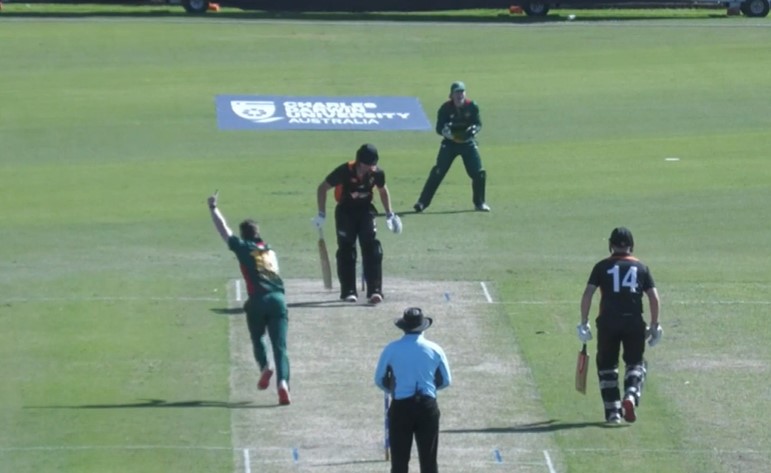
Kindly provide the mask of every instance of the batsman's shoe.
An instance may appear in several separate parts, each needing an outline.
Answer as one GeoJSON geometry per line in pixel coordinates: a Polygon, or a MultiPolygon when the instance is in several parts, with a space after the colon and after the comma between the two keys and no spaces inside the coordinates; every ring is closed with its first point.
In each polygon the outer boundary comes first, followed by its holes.
{"type": "Polygon", "coordinates": [[[419,202],[417,202],[413,207],[416,213],[421,213],[426,207],[423,203],[419,202]]]}
{"type": "Polygon", "coordinates": [[[383,301],[383,297],[381,294],[377,293],[373,293],[369,298],[369,302],[372,304],[378,304],[382,302],[383,301]]]}
{"type": "Polygon", "coordinates": [[[636,421],[635,405],[635,401],[633,396],[626,396],[622,404],[622,408],[625,421],[629,423],[632,423],[636,421]]]}
{"type": "Polygon", "coordinates": [[[355,303],[357,302],[357,296],[354,294],[348,294],[348,295],[341,297],[341,301],[342,300],[346,302],[355,303]]]}
{"type": "Polygon", "coordinates": [[[491,210],[490,206],[485,203],[482,203],[474,206],[476,211],[486,212],[490,212],[491,210]]]}
{"type": "Polygon", "coordinates": [[[262,372],[259,380],[257,384],[258,390],[266,390],[269,386],[271,378],[273,374],[273,370],[269,368],[265,368],[262,372]]]}
{"type": "Polygon", "coordinates": [[[619,413],[615,412],[613,413],[612,413],[607,417],[606,422],[610,424],[620,424],[621,422],[621,416],[619,413]]]}
{"type": "Polygon", "coordinates": [[[290,405],[291,403],[290,395],[288,386],[287,386],[285,381],[282,381],[278,389],[278,393],[279,405],[290,405]]]}

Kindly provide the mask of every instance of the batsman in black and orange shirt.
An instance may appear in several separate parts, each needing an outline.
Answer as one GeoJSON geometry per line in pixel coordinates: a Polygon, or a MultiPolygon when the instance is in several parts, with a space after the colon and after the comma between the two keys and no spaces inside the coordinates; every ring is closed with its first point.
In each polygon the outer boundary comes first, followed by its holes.
{"type": "Polygon", "coordinates": [[[627,422],[633,422],[637,419],[635,410],[639,403],[646,372],[644,354],[646,338],[650,335],[649,345],[655,346],[661,338],[662,331],[658,321],[660,302],[653,278],[648,267],[632,255],[634,244],[632,233],[625,226],[613,229],[609,239],[610,256],[596,263],[592,270],[581,300],[581,323],[577,326],[579,339],[584,343],[592,338],[588,320],[593,295],[598,287],[601,293],[599,313],[596,319],[597,333],[597,350],[596,361],[601,395],[604,405],[606,422],[619,423],[622,415],[627,422]],[[625,368],[623,401],[620,393],[618,379],[619,356],[622,345],[625,368]],[[647,328],[643,315],[643,293],[647,296],[650,314],[650,328],[647,328]]]}
{"type": "Polygon", "coordinates": [[[377,188],[387,219],[388,228],[398,234],[401,230],[401,220],[392,212],[390,195],[388,190],[384,171],[377,166],[379,156],[376,147],[371,144],[364,144],[357,150],[355,160],[344,163],[333,170],[318,187],[317,192],[318,215],[312,221],[320,229],[323,225],[326,214],[326,196],[328,191],[334,187],[337,204],[335,210],[335,222],[338,248],[336,254],[337,272],[340,285],[340,299],[350,302],[357,302],[356,271],[357,250],[356,245],[357,239],[361,248],[364,276],[367,286],[367,298],[369,302],[375,304],[383,301],[382,283],[382,266],[383,250],[380,242],[376,237],[376,225],[375,218],[378,212],[373,204],[373,193],[377,188]]]}

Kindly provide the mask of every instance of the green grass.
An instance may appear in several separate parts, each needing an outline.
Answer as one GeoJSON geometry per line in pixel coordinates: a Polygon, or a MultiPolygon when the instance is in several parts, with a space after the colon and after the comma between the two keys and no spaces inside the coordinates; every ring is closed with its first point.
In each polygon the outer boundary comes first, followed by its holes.
{"type": "MultiPolygon", "coordinates": [[[[324,175],[366,141],[377,143],[397,210],[410,210],[434,158],[439,140],[432,133],[224,132],[216,130],[213,95],[225,93],[288,95],[406,95],[419,97],[431,119],[453,80],[463,79],[481,107],[485,127],[480,137],[492,214],[441,212],[470,209],[470,183],[457,162],[426,215],[404,215],[405,233],[398,238],[384,234],[386,282],[389,277],[490,282],[500,303],[493,324],[503,336],[488,349],[505,352],[514,344],[529,367],[544,414],[554,421],[551,434],[567,471],[763,472],[768,464],[768,327],[771,239],[767,238],[771,175],[766,53],[770,31],[766,19],[712,18],[704,11],[671,11],[666,19],[625,22],[530,26],[394,22],[383,23],[261,22],[250,12],[195,18],[165,10],[107,9],[31,5],[44,19],[24,12],[26,5],[11,3],[0,13],[0,144],[0,200],[4,205],[0,236],[0,471],[200,471],[233,471],[229,386],[228,321],[211,310],[224,305],[223,285],[236,269],[211,226],[204,198],[219,187],[222,209],[231,221],[254,215],[278,251],[285,278],[317,278],[318,266],[310,219],[315,212],[314,189],[324,175]],[[596,384],[584,398],[571,391],[579,298],[592,264],[604,255],[609,230],[624,223],[636,233],[638,255],[652,267],[663,301],[664,342],[648,353],[651,368],[639,423],[626,429],[597,428],[602,412],[596,384]]],[[[499,11],[461,14],[494,21],[499,11]]]]}

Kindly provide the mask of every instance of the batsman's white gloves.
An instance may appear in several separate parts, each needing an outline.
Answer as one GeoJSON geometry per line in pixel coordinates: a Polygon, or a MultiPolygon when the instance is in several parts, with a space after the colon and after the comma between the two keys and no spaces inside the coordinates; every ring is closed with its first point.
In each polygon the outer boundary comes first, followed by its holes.
{"type": "Polygon", "coordinates": [[[312,220],[312,224],[313,224],[315,228],[320,229],[322,228],[325,222],[325,213],[321,212],[319,212],[312,220]]]}
{"type": "Polygon", "coordinates": [[[592,339],[592,335],[590,326],[588,322],[584,324],[577,324],[577,334],[579,339],[582,343],[586,343],[592,339]]]}
{"type": "Polygon", "coordinates": [[[649,346],[653,347],[658,344],[661,340],[663,334],[663,330],[659,323],[652,325],[648,328],[648,335],[649,337],[648,342],[649,346]]]}
{"type": "Polygon", "coordinates": [[[451,123],[446,123],[448,124],[445,124],[442,130],[442,135],[444,138],[452,140],[453,136],[451,128],[451,123]]]}
{"type": "Polygon", "coordinates": [[[398,234],[402,232],[402,223],[398,215],[394,213],[389,213],[386,217],[386,224],[388,229],[394,233],[398,234]]]}

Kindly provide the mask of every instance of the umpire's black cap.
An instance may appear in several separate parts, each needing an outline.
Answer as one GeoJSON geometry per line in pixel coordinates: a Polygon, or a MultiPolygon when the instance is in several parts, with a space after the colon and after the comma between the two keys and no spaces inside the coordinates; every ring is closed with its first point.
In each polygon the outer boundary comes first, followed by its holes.
{"type": "Polygon", "coordinates": [[[633,236],[631,232],[628,228],[624,227],[618,227],[613,229],[609,238],[609,245],[619,248],[627,248],[633,249],[634,245],[634,241],[633,236]]]}
{"type": "Polygon", "coordinates": [[[356,161],[363,164],[370,165],[374,165],[378,163],[379,157],[377,149],[374,145],[370,144],[364,144],[356,151],[356,161]]]}

